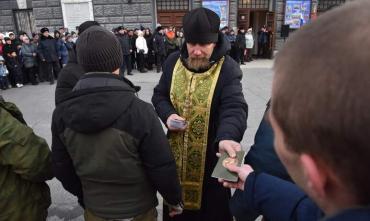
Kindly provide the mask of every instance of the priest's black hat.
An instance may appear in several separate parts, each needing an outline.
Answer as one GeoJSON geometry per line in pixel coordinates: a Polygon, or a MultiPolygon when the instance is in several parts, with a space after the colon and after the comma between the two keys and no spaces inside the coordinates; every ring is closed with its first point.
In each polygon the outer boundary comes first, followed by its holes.
{"type": "Polygon", "coordinates": [[[184,34],[186,42],[193,43],[205,44],[210,43],[216,43],[218,40],[218,36],[220,23],[220,19],[218,15],[210,9],[204,8],[197,8],[188,12],[183,18],[183,24],[184,34]]]}

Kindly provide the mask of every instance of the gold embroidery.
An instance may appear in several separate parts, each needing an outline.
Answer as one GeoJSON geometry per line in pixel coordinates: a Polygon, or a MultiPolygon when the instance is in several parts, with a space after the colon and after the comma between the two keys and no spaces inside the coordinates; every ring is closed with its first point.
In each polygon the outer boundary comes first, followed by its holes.
{"type": "Polygon", "coordinates": [[[186,119],[188,126],[185,132],[169,132],[169,139],[172,151],[175,157],[178,172],[182,187],[185,209],[190,209],[195,210],[200,209],[201,205],[203,181],[204,175],[206,154],[208,138],[208,130],[210,115],[210,110],[215,89],[224,59],[223,57],[219,62],[213,65],[207,72],[201,73],[194,73],[186,69],[179,58],[175,66],[172,78],[170,93],[170,99],[178,114],[186,119]]]}

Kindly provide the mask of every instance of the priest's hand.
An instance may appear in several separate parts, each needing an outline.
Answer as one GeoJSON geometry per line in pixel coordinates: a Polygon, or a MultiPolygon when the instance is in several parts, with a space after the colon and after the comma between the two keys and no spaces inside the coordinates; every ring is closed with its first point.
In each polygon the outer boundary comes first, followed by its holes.
{"type": "Polygon", "coordinates": [[[232,182],[221,179],[219,179],[217,180],[221,183],[223,183],[223,186],[227,188],[233,188],[237,189],[244,190],[245,182],[250,173],[254,172],[253,171],[252,167],[246,164],[240,167],[237,166],[232,164],[230,164],[225,167],[230,171],[238,174],[238,178],[239,178],[237,182],[232,182]]]}
{"type": "Polygon", "coordinates": [[[184,131],[186,128],[187,127],[185,119],[176,114],[173,114],[169,116],[166,122],[166,124],[167,128],[171,131],[184,131]],[[185,123],[184,124],[180,126],[182,127],[176,126],[174,126],[173,121],[181,122],[185,123]]]}
{"type": "Polygon", "coordinates": [[[169,205],[169,216],[172,218],[177,215],[178,215],[182,214],[183,210],[183,205],[181,204],[179,204],[175,206],[169,205]]]}
{"type": "Polygon", "coordinates": [[[236,157],[236,152],[241,151],[241,147],[240,143],[238,143],[232,140],[223,140],[219,142],[219,153],[217,153],[217,156],[220,156],[222,153],[227,152],[230,157],[236,157]]]}

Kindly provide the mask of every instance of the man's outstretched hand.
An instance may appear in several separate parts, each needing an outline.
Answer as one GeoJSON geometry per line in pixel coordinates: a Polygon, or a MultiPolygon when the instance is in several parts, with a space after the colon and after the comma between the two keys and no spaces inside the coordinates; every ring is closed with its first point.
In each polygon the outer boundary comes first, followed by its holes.
{"type": "Polygon", "coordinates": [[[221,179],[219,179],[217,180],[221,183],[223,183],[223,186],[229,188],[233,188],[237,189],[244,190],[245,182],[250,173],[254,172],[253,171],[252,167],[246,164],[240,167],[234,166],[236,165],[229,164],[228,166],[227,164],[227,169],[232,172],[237,173],[238,177],[239,178],[237,182],[232,182],[221,179]]]}

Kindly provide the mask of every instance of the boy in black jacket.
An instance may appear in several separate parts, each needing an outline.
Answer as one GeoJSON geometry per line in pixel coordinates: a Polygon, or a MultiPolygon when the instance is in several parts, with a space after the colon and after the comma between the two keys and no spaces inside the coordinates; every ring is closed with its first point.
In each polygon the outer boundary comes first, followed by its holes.
{"type": "Polygon", "coordinates": [[[53,114],[52,131],[53,136],[52,147],[53,164],[56,177],[61,181],[65,189],[78,197],[81,204],[85,205],[85,220],[112,219],[157,220],[156,207],[158,203],[156,195],[157,190],[171,207],[170,215],[181,213],[182,197],[174,159],[170,150],[168,142],[153,107],[136,97],[134,88],[122,80],[118,73],[122,63],[122,52],[120,44],[113,34],[99,26],[93,26],[86,30],[79,38],[77,45],[78,62],[87,73],[78,82],[70,95],[62,99],[53,114]]]}

